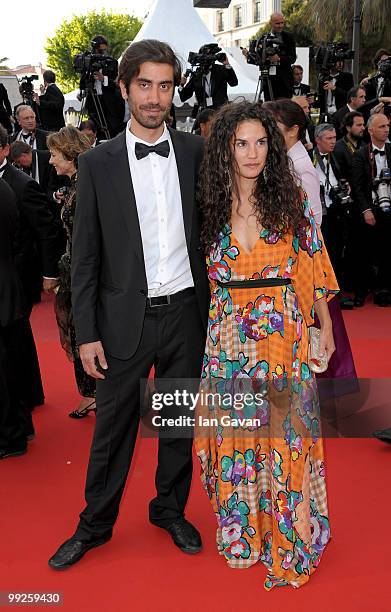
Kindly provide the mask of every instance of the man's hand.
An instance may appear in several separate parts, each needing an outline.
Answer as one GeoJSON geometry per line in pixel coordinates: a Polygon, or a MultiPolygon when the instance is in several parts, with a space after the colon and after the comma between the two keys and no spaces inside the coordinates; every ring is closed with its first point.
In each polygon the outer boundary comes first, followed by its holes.
{"type": "Polygon", "coordinates": [[[59,284],[58,279],[52,279],[44,278],[43,281],[43,289],[46,294],[55,293],[55,289],[59,284]]]}
{"type": "Polygon", "coordinates": [[[96,379],[105,379],[105,376],[98,371],[96,361],[97,361],[101,369],[107,370],[108,368],[102,344],[99,340],[96,342],[81,344],[79,347],[79,353],[85,372],[92,377],[96,379]]]}
{"type": "Polygon", "coordinates": [[[376,220],[374,215],[372,211],[370,210],[368,210],[364,212],[364,217],[365,221],[368,225],[373,226],[376,224],[376,220]]]}
{"type": "Polygon", "coordinates": [[[382,102],[378,104],[370,110],[370,114],[372,115],[378,113],[382,113],[384,108],[384,104],[382,102]]]}
{"type": "Polygon", "coordinates": [[[307,151],[311,151],[313,148],[313,144],[310,142],[306,142],[304,145],[304,146],[307,151]]]}
{"type": "Polygon", "coordinates": [[[332,83],[328,81],[327,80],[324,84],[323,89],[326,90],[334,91],[336,88],[335,84],[332,83]]]}
{"type": "Polygon", "coordinates": [[[187,77],[184,75],[182,75],[180,85],[183,86],[187,83],[187,77]]]}
{"type": "Polygon", "coordinates": [[[36,93],[33,94],[33,99],[36,104],[39,105],[40,103],[40,99],[38,94],[36,93]]]}
{"type": "Polygon", "coordinates": [[[272,55],[269,58],[270,61],[272,62],[276,62],[276,63],[280,61],[280,56],[276,53],[272,55]]]}
{"type": "Polygon", "coordinates": [[[379,102],[381,102],[385,104],[391,104],[391,97],[384,96],[380,96],[382,97],[379,97],[379,102]]]}
{"type": "Polygon", "coordinates": [[[95,81],[103,81],[104,79],[104,78],[103,74],[99,72],[96,72],[93,74],[95,81]]]}

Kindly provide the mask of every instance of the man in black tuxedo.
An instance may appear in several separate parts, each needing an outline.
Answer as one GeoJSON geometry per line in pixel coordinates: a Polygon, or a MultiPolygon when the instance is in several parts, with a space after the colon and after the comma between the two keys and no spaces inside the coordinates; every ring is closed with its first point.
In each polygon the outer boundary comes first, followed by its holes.
{"type": "MultiPolygon", "coordinates": [[[[373,262],[377,269],[377,276],[374,289],[374,303],[380,306],[391,306],[391,279],[389,261],[390,256],[391,214],[379,205],[376,188],[373,181],[378,178],[383,168],[391,168],[391,145],[388,141],[390,123],[388,117],[382,114],[374,114],[369,118],[367,126],[370,139],[370,143],[359,150],[354,156],[352,170],[352,181],[355,200],[367,226],[373,254],[373,262]]],[[[388,186],[388,197],[390,197],[390,186],[388,186]]],[[[363,245],[366,252],[371,251],[363,245]]]]}
{"type": "Polygon", "coordinates": [[[303,67],[300,65],[292,65],[293,79],[293,96],[306,96],[310,93],[311,89],[309,85],[302,83],[303,75],[303,67]]]}
{"type": "Polygon", "coordinates": [[[366,99],[366,94],[365,90],[362,86],[358,86],[350,89],[347,95],[347,101],[333,116],[331,122],[335,127],[338,140],[343,137],[342,128],[342,122],[345,115],[350,112],[357,111],[365,105],[366,99]]]}
{"type": "MultiPolygon", "coordinates": [[[[52,291],[57,284],[59,251],[59,232],[46,200],[46,195],[35,180],[16,168],[7,161],[10,151],[6,130],[0,126],[0,177],[6,181],[16,195],[19,217],[19,222],[14,244],[15,263],[19,273],[23,288],[27,307],[27,314],[30,315],[35,297],[37,282],[41,280],[38,276],[42,263],[44,277],[43,286],[45,291],[52,291]]],[[[43,403],[44,398],[37,355],[34,341],[30,326],[26,333],[25,346],[25,359],[21,365],[21,382],[24,386],[26,401],[30,408],[43,403]]]]}
{"type": "Polygon", "coordinates": [[[56,84],[56,77],[54,72],[50,70],[46,70],[43,74],[44,86],[44,92],[42,95],[34,94],[34,100],[38,107],[41,124],[41,129],[48,131],[58,131],[65,126],[64,115],[63,111],[65,102],[64,96],[56,84]]]}
{"type": "MultiPolygon", "coordinates": [[[[76,533],[62,545],[48,563],[53,569],[63,569],[75,563],[91,548],[104,543],[111,538],[134,449],[140,417],[140,402],[150,370],[155,366],[155,382],[157,386],[169,384],[168,379],[189,378],[200,379],[209,303],[209,292],[204,257],[199,235],[199,217],[195,204],[195,185],[203,151],[203,138],[166,128],[165,118],[171,105],[175,87],[181,79],[181,65],[169,45],[153,40],[143,40],[131,45],[124,53],[118,72],[122,94],[129,104],[131,118],[124,133],[81,156],[79,160],[78,197],[73,237],[72,286],[73,313],[80,354],[86,372],[97,379],[97,414],[86,484],[86,507],[82,513],[76,533]]],[[[159,452],[156,479],[157,496],[150,503],[149,518],[152,523],[168,531],[176,545],[184,552],[197,554],[201,549],[200,534],[184,517],[192,473],[192,439],[187,437],[179,438],[168,429],[159,436],[159,452]]]]}
{"type": "MultiPolygon", "coordinates": [[[[282,13],[273,13],[270,18],[271,31],[267,34],[267,46],[274,45],[278,45],[279,49],[277,53],[268,56],[268,59],[275,65],[270,67],[269,72],[269,84],[267,79],[263,79],[263,91],[265,101],[281,98],[291,98],[293,95],[293,88],[294,82],[292,69],[292,65],[296,59],[296,48],[294,35],[284,30],[285,21],[282,13]],[[269,87],[270,82],[271,90],[269,87]]],[[[262,39],[259,39],[257,44],[258,49],[262,39]]]]}
{"type": "Polygon", "coordinates": [[[373,62],[376,72],[371,78],[367,78],[362,81],[362,84],[365,88],[368,101],[382,96],[389,97],[391,96],[391,80],[385,77],[382,70],[379,70],[379,63],[390,58],[391,54],[387,49],[379,49],[376,53],[373,62]]]}
{"type": "Polygon", "coordinates": [[[46,137],[47,139],[48,132],[41,129],[37,128],[35,112],[33,110],[30,106],[22,104],[17,107],[16,112],[16,119],[21,129],[16,133],[12,139],[14,141],[22,141],[27,143],[35,150],[47,150],[46,137]]]}
{"type": "Polygon", "coordinates": [[[7,131],[10,135],[12,132],[12,122],[11,124],[12,110],[11,105],[9,99],[7,90],[4,85],[0,82],[0,123],[7,131]]]}
{"type": "Polygon", "coordinates": [[[52,172],[52,168],[49,162],[50,156],[50,152],[46,150],[33,150],[30,145],[29,145],[23,141],[14,141],[10,147],[10,157],[14,164],[22,170],[29,176],[38,182],[43,191],[47,192],[48,188],[49,178],[52,172]]]}
{"type": "MultiPolygon", "coordinates": [[[[197,116],[199,109],[211,108],[216,110],[228,101],[227,86],[234,87],[238,85],[238,80],[235,71],[229,63],[228,57],[225,55],[221,65],[214,63],[211,66],[207,74],[203,74],[199,69],[192,73],[188,81],[185,75],[182,78],[178,90],[179,95],[182,102],[186,102],[194,93],[198,104],[194,105],[193,116],[197,116]]],[[[202,54],[206,52],[205,45],[200,48],[199,53],[202,54]]]]}
{"type": "Polygon", "coordinates": [[[20,379],[20,370],[21,346],[25,327],[28,322],[22,288],[14,260],[13,245],[18,223],[18,212],[15,194],[4,180],[0,178],[0,459],[21,455],[27,451],[27,435],[32,435],[33,431],[31,415],[20,393],[21,384],[20,379]]]}
{"type": "Polygon", "coordinates": [[[319,93],[320,111],[323,116],[325,121],[330,121],[332,116],[343,106],[346,104],[348,91],[354,87],[353,75],[351,73],[343,71],[344,65],[344,61],[339,59],[331,69],[329,75],[324,80],[319,82],[319,93]]]}

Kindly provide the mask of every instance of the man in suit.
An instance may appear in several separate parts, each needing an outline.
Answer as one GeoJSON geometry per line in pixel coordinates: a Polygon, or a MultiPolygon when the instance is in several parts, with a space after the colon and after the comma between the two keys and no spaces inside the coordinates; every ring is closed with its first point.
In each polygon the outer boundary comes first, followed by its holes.
{"type": "Polygon", "coordinates": [[[293,96],[306,96],[309,94],[311,89],[309,85],[302,83],[303,75],[303,67],[299,65],[292,65],[293,79],[293,96]]]}
{"type": "Polygon", "coordinates": [[[332,116],[343,106],[346,104],[348,91],[354,87],[353,75],[351,73],[343,71],[344,65],[344,61],[339,59],[331,69],[329,75],[323,80],[319,81],[319,89],[320,111],[324,121],[330,121],[332,116]]]}
{"type": "MultiPolygon", "coordinates": [[[[143,40],[131,45],[124,53],[119,70],[119,80],[123,97],[129,104],[131,118],[124,133],[81,156],[79,160],[78,197],[73,237],[72,284],[73,313],[80,354],[86,372],[97,379],[97,414],[86,484],[86,507],[82,513],[76,533],[61,546],[48,563],[53,569],[63,569],[75,563],[91,548],[104,543],[111,538],[134,449],[139,422],[140,402],[150,370],[155,366],[155,385],[165,387],[169,379],[187,378],[200,379],[209,303],[209,294],[204,257],[200,243],[198,214],[195,204],[195,184],[203,152],[203,141],[200,137],[166,128],[165,119],[181,76],[181,65],[169,45],[153,40],[143,40]]],[[[177,437],[168,429],[159,436],[159,452],[156,479],[157,496],[150,502],[149,519],[153,524],[167,530],[176,545],[185,553],[198,553],[202,547],[199,533],[184,517],[192,473],[192,438],[177,437]]]]}
{"type": "Polygon", "coordinates": [[[10,102],[8,96],[7,90],[4,85],[0,82],[0,123],[7,131],[10,135],[12,132],[12,124],[11,120],[12,114],[12,110],[10,102]]]}
{"type": "Polygon", "coordinates": [[[44,92],[42,95],[34,94],[34,100],[38,107],[41,124],[41,129],[48,131],[57,131],[65,126],[64,115],[63,111],[65,102],[64,96],[56,84],[56,77],[54,72],[50,70],[46,70],[43,74],[44,86],[44,92]]]}
{"type": "Polygon", "coordinates": [[[14,261],[13,245],[18,223],[18,210],[15,194],[4,180],[0,178],[0,459],[21,455],[27,452],[27,435],[32,435],[33,431],[31,413],[27,408],[20,391],[20,373],[21,343],[25,327],[28,322],[26,318],[26,310],[21,283],[14,261]]]}
{"type": "Polygon", "coordinates": [[[303,137],[302,142],[312,160],[313,152],[313,147],[315,140],[315,126],[312,120],[310,110],[310,104],[307,96],[293,96],[292,101],[299,105],[305,113],[307,121],[307,125],[304,138],[303,137]]]}
{"type": "Polygon", "coordinates": [[[342,121],[345,115],[350,112],[356,111],[365,104],[366,100],[366,94],[365,90],[362,86],[358,86],[350,89],[347,95],[347,101],[333,116],[331,122],[335,127],[338,140],[343,137],[342,130],[342,121]]]}
{"type": "MultiPolygon", "coordinates": [[[[57,284],[59,251],[59,233],[58,228],[49,209],[45,194],[35,180],[16,168],[7,161],[10,151],[6,130],[0,126],[0,177],[6,181],[16,195],[19,217],[18,230],[16,234],[14,247],[15,263],[19,273],[23,288],[26,301],[28,315],[30,315],[35,298],[37,282],[41,281],[40,272],[42,263],[44,277],[43,284],[44,291],[52,291],[57,284]]],[[[25,347],[25,359],[21,365],[21,381],[24,385],[26,401],[30,408],[43,403],[44,398],[38,360],[34,341],[30,326],[26,332],[25,347]]]]}
{"type": "MultiPolygon", "coordinates": [[[[373,182],[379,178],[383,168],[391,168],[391,145],[388,141],[390,123],[389,118],[382,114],[372,114],[369,119],[367,126],[370,139],[370,143],[359,150],[354,156],[352,170],[352,181],[355,200],[368,228],[368,238],[371,242],[374,264],[377,268],[377,275],[374,288],[374,303],[380,306],[391,306],[391,279],[389,261],[390,254],[391,216],[390,212],[379,205],[377,190],[373,182]]],[[[387,191],[390,198],[390,186],[388,185],[387,191]]],[[[372,251],[364,246],[366,252],[372,251]]]]}
{"type": "MultiPolygon", "coordinates": [[[[294,83],[292,69],[292,65],[296,59],[296,48],[294,36],[290,33],[284,30],[285,21],[282,13],[273,13],[270,18],[270,31],[267,35],[267,45],[270,49],[271,44],[279,46],[278,52],[268,56],[269,61],[273,64],[269,69],[269,75],[268,80],[263,78],[263,92],[265,101],[281,98],[291,98],[293,94],[293,87],[294,83]]],[[[262,38],[257,42],[257,47],[259,48],[262,38]]]]}
{"type": "Polygon", "coordinates": [[[46,150],[33,150],[30,145],[29,145],[23,141],[14,141],[10,147],[10,158],[19,169],[23,170],[26,174],[32,178],[42,187],[43,191],[47,192],[49,179],[52,169],[49,163],[50,156],[50,152],[46,150]]]}
{"type": "MultiPolygon", "coordinates": [[[[234,87],[238,85],[238,80],[235,72],[230,64],[226,54],[221,65],[213,63],[208,71],[205,75],[199,69],[191,74],[189,80],[183,75],[178,90],[179,95],[182,102],[186,102],[194,93],[198,104],[194,105],[193,116],[195,117],[200,109],[208,108],[217,109],[228,101],[227,86],[234,87]]],[[[201,54],[206,53],[205,46],[202,46],[198,52],[201,54]]]]}
{"type": "Polygon", "coordinates": [[[384,75],[381,69],[379,71],[379,65],[381,62],[390,58],[391,54],[387,49],[379,49],[376,53],[373,62],[376,72],[371,78],[364,79],[361,83],[365,88],[368,101],[370,100],[384,96],[389,97],[391,96],[391,80],[384,75]]]}
{"type": "Polygon", "coordinates": [[[47,139],[48,132],[36,127],[36,116],[32,108],[28,105],[20,104],[16,110],[16,119],[21,129],[15,134],[12,140],[15,141],[22,141],[27,143],[35,150],[47,150],[46,137],[47,139]]]}

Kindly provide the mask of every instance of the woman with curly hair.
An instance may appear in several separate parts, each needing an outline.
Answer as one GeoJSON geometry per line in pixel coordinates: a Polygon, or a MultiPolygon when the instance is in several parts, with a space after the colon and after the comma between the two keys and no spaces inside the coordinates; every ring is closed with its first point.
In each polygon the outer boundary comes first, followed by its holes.
{"type": "Polygon", "coordinates": [[[320,351],[330,357],[335,349],[327,301],[339,289],[310,208],[292,174],[283,139],[272,116],[258,104],[244,102],[224,107],[215,116],[200,175],[199,197],[203,218],[202,239],[206,250],[211,299],[200,399],[196,416],[196,447],[202,468],[202,478],[218,521],[217,544],[231,568],[244,568],[262,560],[268,570],[265,589],[289,584],[295,587],[303,585],[317,566],[329,538],[329,529],[322,443],[320,433],[318,396],[308,357],[308,326],[313,325],[315,311],[321,323],[320,351]]]}
{"type": "Polygon", "coordinates": [[[60,335],[61,344],[74,365],[75,376],[79,392],[82,397],[77,409],[72,411],[68,416],[78,419],[85,417],[90,412],[95,410],[95,380],[85,373],[79,356],[73,323],[71,299],[71,279],[72,235],[76,201],[77,167],[78,156],[90,148],[90,143],[87,137],[71,125],[63,128],[58,132],[50,134],[47,139],[47,145],[51,154],[49,163],[53,165],[58,175],[67,176],[70,180],[70,185],[63,197],[61,217],[67,237],[66,250],[59,263],[60,271],[59,285],[56,290],[55,312],[60,335]]]}

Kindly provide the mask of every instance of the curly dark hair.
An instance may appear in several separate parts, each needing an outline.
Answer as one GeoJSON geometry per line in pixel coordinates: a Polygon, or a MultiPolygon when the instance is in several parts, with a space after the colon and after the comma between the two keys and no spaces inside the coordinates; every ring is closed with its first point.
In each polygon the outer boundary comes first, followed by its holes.
{"type": "Polygon", "coordinates": [[[253,194],[256,209],[255,213],[260,227],[283,234],[297,229],[304,216],[304,206],[299,188],[296,184],[290,161],[287,155],[284,140],[271,113],[262,107],[260,103],[241,102],[225,105],[214,116],[210,135],[206,142],[204,158],[201,167],[198,188],[198,200],[203,216],[201,235],[201,241],[207,251],[216,240],[220,231],[231,221],[233,195],[238,196],[236,181],[236,163],[231,146],[237,128],[240,123],[247,120],[258,120],[266,131],[268,142],[268,151],[264,169],[256,180],[253,194]]]}

